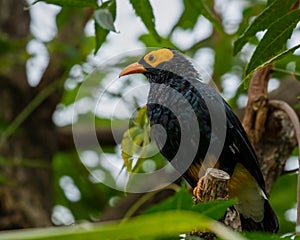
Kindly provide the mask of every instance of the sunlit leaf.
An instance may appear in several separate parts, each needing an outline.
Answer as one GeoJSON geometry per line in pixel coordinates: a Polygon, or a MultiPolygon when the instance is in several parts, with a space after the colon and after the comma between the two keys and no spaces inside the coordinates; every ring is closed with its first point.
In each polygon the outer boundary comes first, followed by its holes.
{"type": "MultiPolygon", "coordinates": [[[[121,144],[122,148],[122,157],[124,161],[124,164],[129,172],[132,172],[133,168],[132,163],[134,158],[139,158],[139,156],[143,155],[143,151],[144,149],[143,147],[148,145],[150,141],[150,125],[147,118],[146,111],[146,106],[145,106],[138,111],[136,116],[133,121],[134,126],[131,127],[124,133],[121,144]]],[[[137,164],[139,164],[139,160],[138,159],[137,164]]]]}
{"type": "Polygon", "coordinates": [[[146,127],[149,123],[148,124],[147,111],[147,107],[145,106],[143,107],[138,111],[135,119],[135,123],[141,127],[141,128],[146,127]]]}
{"type": "Polygon", "coordinates": [[[97,0],[36,0],[33,4],[37,3],[38,2],[46,2],[46,3],[58,5],[64,7],[98,7],[97,0]]]}
{"type": "Polygon", "coordinates": [[[143,0],[145,1],[137,0],[130,0],[130,2],[132,5],[136,13],[136,15],[140,17],[142,21],[145,25],[151,35],[158,41],[160,41],[160,37],[156,30],[155,23],[155,16],[154,16],[152,7],[149,1],[150,0],[143,0]]]}
{"type": "Polygon", "coordinates": [[[203,230],[212,232],[222,239],[229,240],[245,240],[245,238],[240,234],[231,230],[220,223],[209,218],[201,214],[193,212],[181,210],[174,211],[169,211],[145,215],[139,216],[122,223],[98,224],[92,224],[86,223],[79,225],[69,227],[51,228],[28,230],[23,230],[1,233],[0,239],[11,240],[57,240],[61,239],[68,240],[78,240],[87,239],[91,240],[106,239],[143,239],[153,237],[151,238],[171,237],[175,238],[182,233],[188,233],[195,230],[203,230]]]}
{"type": "Polygon", "coordinates": [[[297,1],[295,0],[290,0],[284,1],[280,0],[276,0],[269,4],[261,14],[254,19],[254,20],[240,37],[235,41],[234,46],[234,55],[238,53],[242,48],[249,40],[252,37],[258,32],[268,28],[274,22],[281,16],[282,16],[289,11],[290,7],[297,1]]]}
{"type": "MultiPolygon", "coordinates": [[[[275,58],[279,58],[275,56],[282,54],[286,54],[283,50],[282,52],[283,47],[286,42],[290,37],[296,25],[299,21],[300,17],[300,10],[298,9],[280,18],[272,24],[258,45],[255,51],[252,56],[250,61],[246,68],[245,73],[245,77],[248,78],[251,73],[260,66],[267,62],[271,61],[275,58]]],[[[291,49],[294,50],[296,49],[291,49]]]]}

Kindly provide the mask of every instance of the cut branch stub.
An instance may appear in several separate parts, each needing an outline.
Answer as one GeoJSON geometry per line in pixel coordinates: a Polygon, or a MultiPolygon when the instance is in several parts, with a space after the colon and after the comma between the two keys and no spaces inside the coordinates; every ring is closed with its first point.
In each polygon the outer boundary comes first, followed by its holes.
{"type": "Polygon", "coordinates": [[[230,178],[229,174],[219,169],[209,168],[208,168],[204,177],[200,178],[197,185],[193,191],[193,194],[195,198],[196,202],[199,201],[205,201],[205,202],[213,200],[222,199],[228,199],[228,190],[227,185],[230,178]]]}
{"type": "MultiPolygon", "coordinates": [[[[222,170],[213,168],[208,168],[206,172],[205,176],[199,179],[197,186],[193,191],[194,199],[195,203],[202,201],[206,202],[214,200],[227,199],[229,198],[228,189],[227,185],[230,179],[230,175],[222,170]]],[[[240,218],[238,212],[233,208],[229,208],[221,221],[227,226],[237,231],[241,231],[241,225],[240,218]]],[[[206,232],[198,232],[191,235],[196,235],[201,237],[205,239],[213,239],[211,234],[206,232]]]]}

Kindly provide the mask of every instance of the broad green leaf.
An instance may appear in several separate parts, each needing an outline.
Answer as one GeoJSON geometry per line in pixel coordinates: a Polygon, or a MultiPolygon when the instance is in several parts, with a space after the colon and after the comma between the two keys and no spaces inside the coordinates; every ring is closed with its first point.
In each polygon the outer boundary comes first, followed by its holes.
{"type": "Polygon", "coordinates": [[[140,17],[142,21],[145,25],[149,32],[158,42],[160,41],[160,37],[156,30],[155,25],[155,16],[154,16],[152,7],[149,1],[150,0],[142,0],[144,1],[138,0],[130,0],[130,2],[132,5],[136,13],[136,15],[140,17]]]}
{"type": "Polygon", "coordinates": [[[284,1],[280,0],[275,0],[268,6],[265,9],[261,14],[254,19],[253,23],[248,26],[248,27],[240,37],[235,41],[234,46],[234,55],[236,55],[249,40],[249,38],[253,37],[258,32],[269,28],[269,26],[279,18],[287,13],[292,5],[297,1],[295,0],[288,0],[284,1]]]}
{"type": "Polygon", "coordinates": [[[58,240],[62,239],[67,240],[78,240],[121,239],[137,239],[171,237],[176,238],[179,234],[186,233],[196,230],[203,230],[212,232],[222,239],[229,240],[245,240],[245,238],[240,234],[231,230],[218,222],[210,219],[201,214],[182,210],[176,210],[139,216],[122,223],[93,224],[89,223],[84,223],[79,225],[68,227],[36,229],[30,230],[21,230],[2,233],[1,232],[0,239],[11,240],[58,240]]]}
{"type": "Polygon", "coordinates": [[[94,18],[95,20],[101,27],[110,31],[116,32],[116,29],[114,25],[114,20],[112,15],[108,9],[99,9],[94,12],[94,18]]]}
{"type": "Polygon", "coordinates": [[[58,5],[64,7],[98,7],[97,0],[37,0],[32,4],[36,4],[38,2],[45,2],[45,3],[58,5]]]}
{"type": "Polygon", "coordinates": [[[260,66],[267,62],[272,60],[274,57],[276,60],[276,56],[282,54],[280,53],[286,54],[282,50],[286,42],[290,37],[296,25],[299,21],[300,17],[300,8],[280,18],[272,24],[258,45],[249,62],[246,68],[245,73],[245,77],[248,78],[251,73],[260,66]]]}
{"type": "Polygon", "coordinates": [[[192,199],[192,195],[182,188],[181,190],[174,195],[170,197],[164,201],[146,210],[143,214],[148,214],[157,212],[161,212],[171,210],[187,210],[195,212],[201,213],[206,216],[217,220],[224,216],[224,214],[228,208],[232,206],[236,201],[232,199],[230,200],[220,200],[208,202],[200,202],[196,205],[194,205],[192,199]]]}
{"type": "MultiPolygon", "coordinates": [[[[111,29],[108,29],[112,26],[109,27],[109,25],[113,24],[113,29],[115,29],[113,23],[115,19],[116,15],[116,2],[115,0],[111,0],[102,4],[100,9],[96,10],[99,11],[101,16],[101,10],[103,14],[103,10],[104,12],[105,10],[106,14],[109,14],[111,19],[109,20],[107,19],[105,24],[103,19],[101,19],[101,20],[99,25],[99,13],[97,13],[94,15],[95,25],[95,31],[96,37],[95,35],[96,40],[95,53],[94,51],[95,55],[106,39],[107,36],[111,29]],[[98,20],[96,19],[97,17],[98,19],[98,20]]],[[[101,18],[102,18],[106,18],[102,16],[101,18]]]]}

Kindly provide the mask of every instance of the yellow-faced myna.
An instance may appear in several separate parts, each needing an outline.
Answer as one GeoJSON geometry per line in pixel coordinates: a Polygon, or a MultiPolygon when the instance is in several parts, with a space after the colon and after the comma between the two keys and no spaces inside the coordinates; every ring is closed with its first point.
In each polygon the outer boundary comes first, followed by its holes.
{"type": "Polygon", "coordinates": [[[151,126],[158,124],[163,126],[165,132],[158,128],[152,134],[162,154],[182,175],[191,186],[195,188],[199,179],[199,172],[205,163],[205,159],[216,159],[211,167],[218,168],[225,171],[231,176],[228,186],[230,198],[238,198],[238,203],[234,206],[240,214],[243,231],[261,231],[276,232],[278,228],[278,220],[266,197],[265,184],[256,155],[239,120],[228,105],[212,87],[200,81],[200,77],[193,64],[179,52],[168,48],[164,48],[147,54],[136,63],[131,64],[121,72],[120,76],[138,73],[144,74],[150,82],[150,90],[147,105],[147,113],[151,126]],[[217,146],[221,146],[219,153],[217,146]]]}

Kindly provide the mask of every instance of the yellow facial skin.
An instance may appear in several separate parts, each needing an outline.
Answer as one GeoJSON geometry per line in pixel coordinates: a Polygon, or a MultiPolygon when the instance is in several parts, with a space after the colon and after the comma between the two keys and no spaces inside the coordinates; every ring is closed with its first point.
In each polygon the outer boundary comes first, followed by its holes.
{"type": "Polygon", "coordinates": [[[151,52],[144,56],[143,60],[152,67],[154,68],[159,64],[163,62],[166,62],[173,58],[174,55],[172,51],[168,49],[160,49],[151,52]]]}

